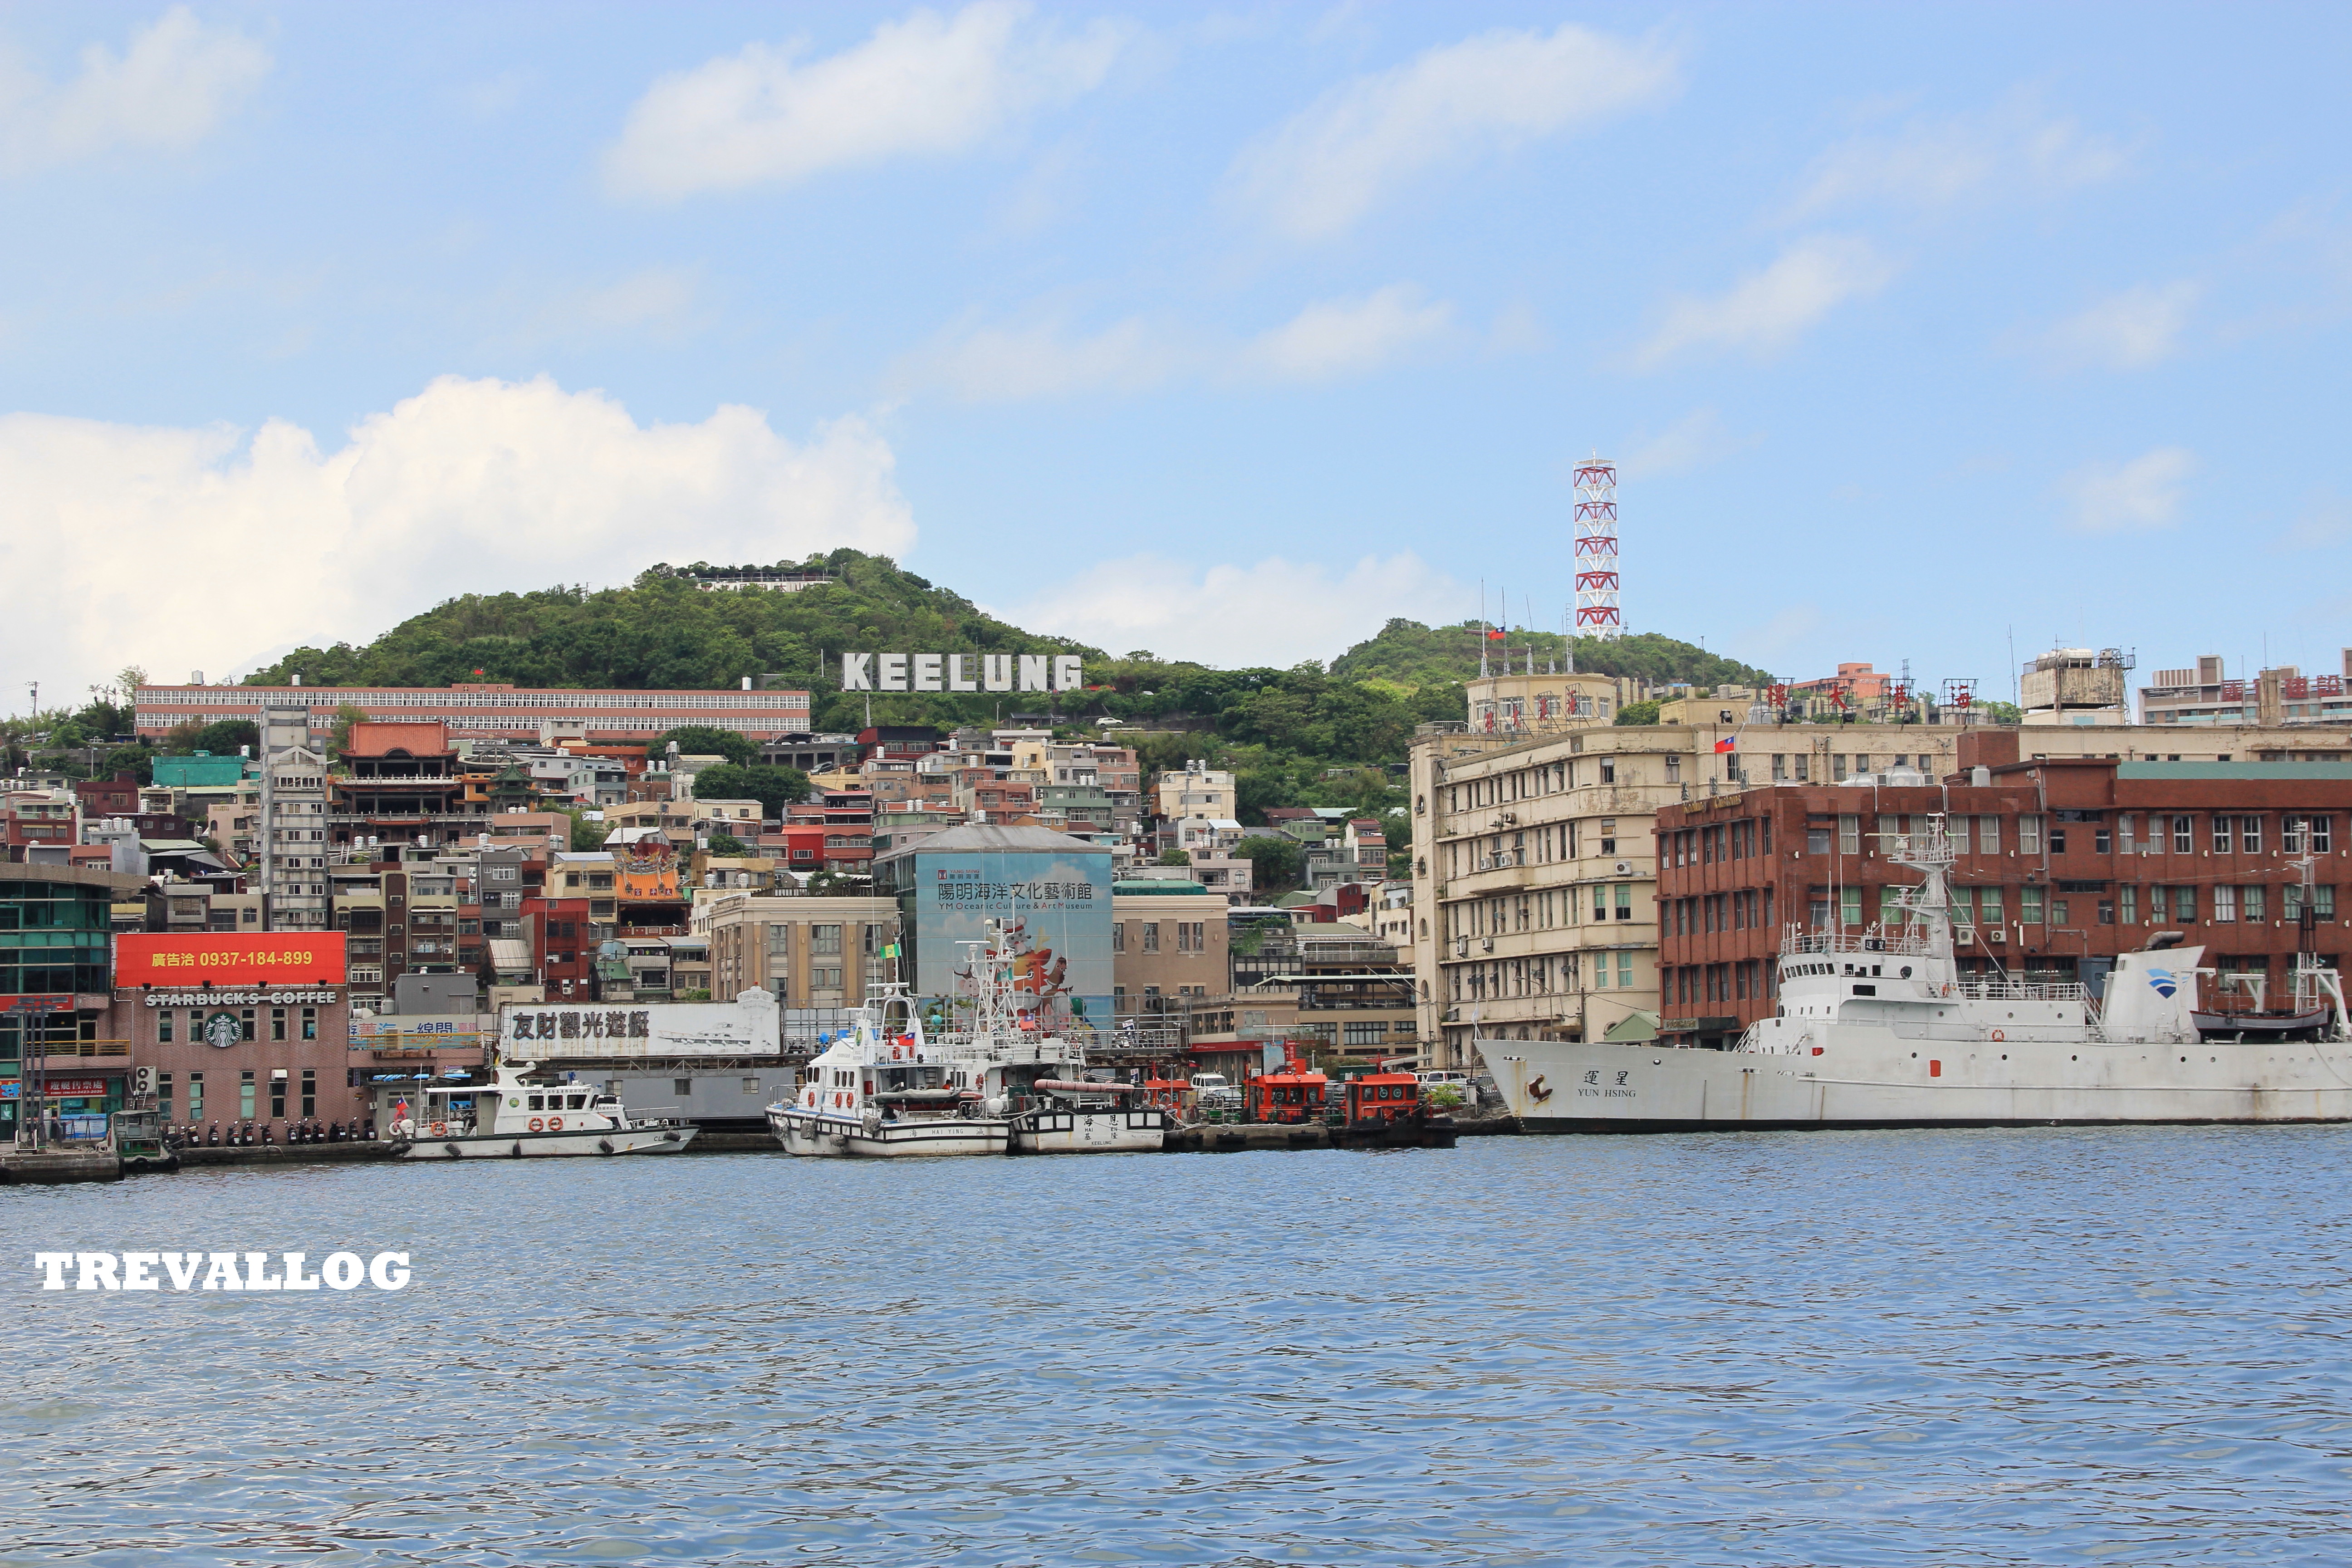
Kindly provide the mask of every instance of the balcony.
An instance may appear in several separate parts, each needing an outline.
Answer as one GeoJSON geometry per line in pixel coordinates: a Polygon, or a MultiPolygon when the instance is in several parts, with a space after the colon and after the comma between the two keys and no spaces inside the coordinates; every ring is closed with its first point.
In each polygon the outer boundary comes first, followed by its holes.
{"type": "Polygon", "coordinates": [[[127,1039],[95,1039],[41,1041],[36,1029],[26,1043],[26,1054],[34,1058],[100,1058],[124,1057],[129,1054],[131,1042],[127,1039]]]}

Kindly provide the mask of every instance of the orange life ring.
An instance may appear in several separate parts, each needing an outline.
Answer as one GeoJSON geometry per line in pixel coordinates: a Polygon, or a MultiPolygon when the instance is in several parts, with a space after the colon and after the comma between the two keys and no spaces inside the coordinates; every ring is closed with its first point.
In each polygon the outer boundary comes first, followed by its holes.
{"type": "Polygon", "coordinates": [[[435,1122],[431,1128],[432,1135],[437,1138],[446,1136],[446,1123],[440,1122],[435,1122]]]}
{"type": "Polygon", "coordinates": [[[1996,1028],[1990,1031],[1990,1038],[1994,1042],[2005,1042],[2005,1034],[2003,1030],[1996,1028]]]}
{"type": "Polygon", "coordinates": [[[548,1131],[553,1131],[562,1130],[563,1126],[563,1121],[562,1117],[550,1117],[548,1121],[548,1131]]]}
{"type": "Polygon", "coordinates": [[[530,1120],[529,1126],[529,1131],[535,1133],[543,1131],[543,1120],[536,1117],[530,1120]]]}

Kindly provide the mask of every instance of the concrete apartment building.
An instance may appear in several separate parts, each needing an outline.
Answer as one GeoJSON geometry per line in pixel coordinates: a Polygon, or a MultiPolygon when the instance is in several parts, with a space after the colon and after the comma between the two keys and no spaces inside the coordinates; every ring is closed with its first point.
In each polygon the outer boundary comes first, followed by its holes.
{"type": "Polygon", "coordinates": [[[333,731],[340,710],[355,706],[377,722],[438,723],[462,738],[507,738],[538,741],[558,734],[642,742],[680,726],[699,725],[732,730],[761,742],[810,731],[810,697],[806,691],[735,689],[676,691],[523,689],[501,683],[458,683],[446,688],[274,687],[191,683],[183,687],[151,685],[136,689],[133,724],[141,735],[158,740],[179,722],[247,719],[260,724],[267,708],[306,707],[311,733],[322,738],[333,731]]]}
{"type": "Polygon", "coordinates": [[[1234,819],[1238,816],[1236,785],[1232,772],[1209,768],[1198,761],[1189,762],[1183,770],[1164,772],[1158,776],[1155,787],[1157,815],[1165,820],[1196,817],[1213,819],[1234,819]]]}
{"type": "Polygon", "coordinates": [[[2306,676],[2292,666],[2263,670],[2252,680],[2226,678],[2224,658],[2217,655],[2200,656],[2193,668],[2156,670],[2139,694],[2142,724],[2152,726],[2287,727],[2317,724],[2352,724],[2352,648],[2341,649],[2341,669],[2338,673],[2306,676]]]}
{"type": "MultiPolygon", "coordinates": [[[[2042,984],[2084,984],[2095,997],[2118,952],[2142,948],[2154,930],[2179,930],[2206,950],[2200,967],[2263,980],[2266,997],[2283,1004],[2307,906],[2312,948],[2332,963],[2347,946],[2338,888],[2352,877],[2352,763],[2124,762],[2097,757],[2011,761],[1959,775],[1972,782],[1845,788],[1779,784],[1670,805],[1658,813],[1663,1030],[1686,1043],[1721,1048],[1773,1009],[1782,927],[1790,923],[1851,935],[1898,934],[1906,919],[1898,899],[1921,875],[1892,859],[1895,848],[1940,818],[1956,852],[1951,888],[1957,952],[1964,971],[2042,984]],[[2309,889],[2298,860],[2312,858],[2309,889]]],[[[2011,736],[1969,735],[1963,762],[1984,742],[2011,736]]],[[[2224,1000],[2209,979],[2202,1000],[2210,1007],[2224,1000]]],[[[2238,983],[2234,994],[2250,1005],[2254,988],[2238,983]]]]}
{"type": "Polygon", "coordinates": [[[1183,1009],[1227,991],[1229,982],[1227,907],[1224,900],[1194,882],[1174,880],[1114,883],[1111,933],[1115,1013],[1156,1015],[1183,1009]]]}
{"type": "Polygon", "coordinates": [[[730,891],[703,898],[692,908],[692,932],[708,942],[710,988],[715,997],[730,998],[754,986],[772,992],[786,1009],[835,1009],[856,1005],[872,983],[894,977],[893,962],[883,951],[898,941],[899,912],[893,898],[776,896],[730,891]]]}
{"type": "MultiPolygon", "coordinates": [[[[1433,1067],[1471,1066],[1470,1037],[1590,1038],[1658,1004],[1655,818],[1660,807],[1738,791],[1748,778],[1831,784],[1885,773],[1937,778],[1955,769],[1961,728],[1944,725],[1744,725],[1618,726],[1601,718],[1595,713],[1488,731],[1480,723],[1425,727],[1412,749],[1413,971],[1420,987],[1418,1036],[1433,1067]]],[[[1500,711],[1492,681],[1470,684],[1471,711],[1500,711]]]]}

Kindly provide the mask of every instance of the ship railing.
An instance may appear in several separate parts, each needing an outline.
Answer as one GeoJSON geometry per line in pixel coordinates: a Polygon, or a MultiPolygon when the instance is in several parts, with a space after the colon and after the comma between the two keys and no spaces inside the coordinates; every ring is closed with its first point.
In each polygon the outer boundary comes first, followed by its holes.
{"type": "Polygon", "coordinates": [[[1927,956],[1931,950],[1924,939],[1895,936],[1856,935],[1819,932],[1792,932],[1783,943],[1783,953],[1859,953],[1927,956]]]}
{"type": "Polygon", "coordinates": [[[1969,1000],[1983,1001],[2011,1000],[2082,1002],[2090,999],[2087,988],[2080,983],[2034,983],[2006,981],[1962,981],[1958,984],[1958,995],[1969,1000]]]}

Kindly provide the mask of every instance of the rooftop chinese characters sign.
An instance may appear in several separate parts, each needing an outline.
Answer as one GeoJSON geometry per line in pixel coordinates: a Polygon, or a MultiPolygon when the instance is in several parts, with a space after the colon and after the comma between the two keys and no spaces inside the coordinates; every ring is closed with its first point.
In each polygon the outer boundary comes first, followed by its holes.
{"type": "Polygon", "coordinates": [[[115,938],[115,984],[122,988],[147,985],[186,989],[210,983],[214,987],[341,985],[347,980],[345,936],[341,931],[260,933],[125,933],[115,938]]]}

